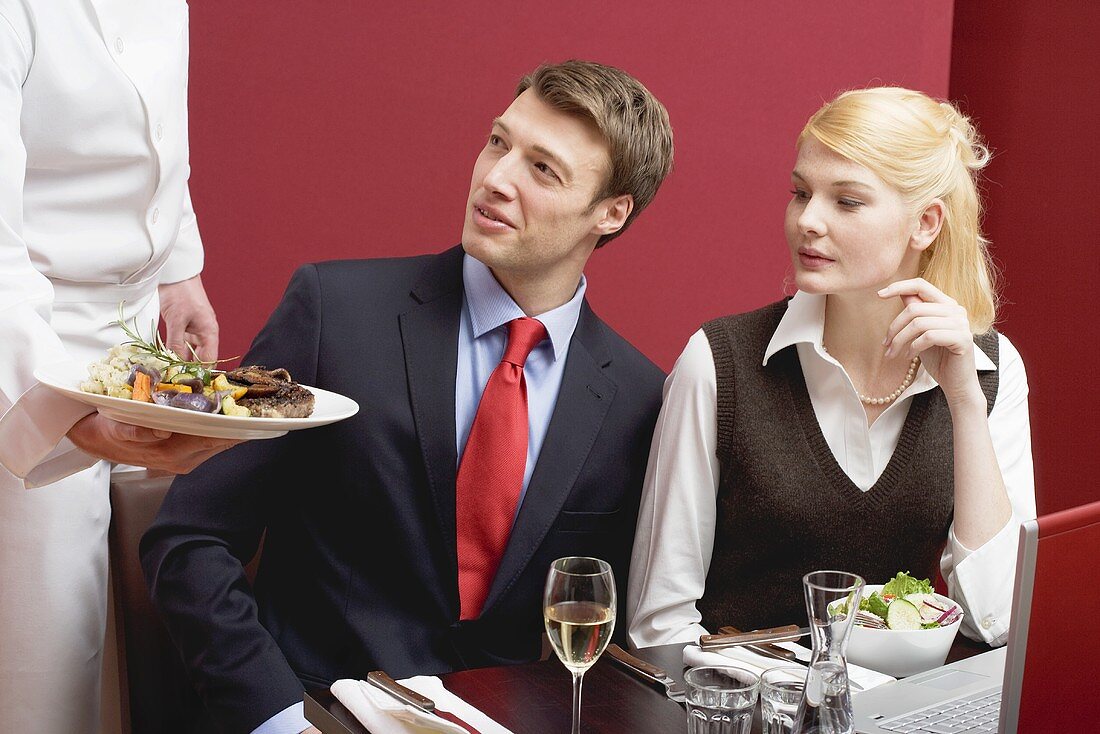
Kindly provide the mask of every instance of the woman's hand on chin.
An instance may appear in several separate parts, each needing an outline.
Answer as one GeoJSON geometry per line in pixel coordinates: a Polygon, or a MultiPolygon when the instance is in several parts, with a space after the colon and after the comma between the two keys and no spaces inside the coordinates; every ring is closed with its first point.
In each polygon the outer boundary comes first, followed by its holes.
{"type": "Polygon", "coordinates": [[[900,297],[906,306],[890,325],[884,341],[887,356],[909,359],[919,355],[925,368],[941,387],[950,406],[961,400],[984,400],[975,370],[973,351],[975,347],[966,310],[953,299],[922,278],[896,281],[879,291],[878,295],[884,299],[900,297]]]}

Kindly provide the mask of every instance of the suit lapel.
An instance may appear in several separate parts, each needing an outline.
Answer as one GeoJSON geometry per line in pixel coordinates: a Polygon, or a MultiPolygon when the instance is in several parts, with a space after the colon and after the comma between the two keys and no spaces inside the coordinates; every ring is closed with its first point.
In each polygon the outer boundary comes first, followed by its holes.
{"type": "Polygon", "coordinates": [[[447,580],[447,594],[457,606],[457,566],[455,532],[456,435],[455,430],[455,378],[457,367],[458,336],[462,305],[462,249],[457,246],[431,261],[412,290],[412,296],[419,303],[399,317],[411,406],[442,539],[450,567],[439,569],[441,579],[447,580]]]}
{"type": "Polygon", "coordinates": [[[602,332],[602,324],[585,301],[571,342],[558,397],[541,451],[484,608],[488,610],[524,570],[556,519],[570,494],[599,432],[616,391],[616,385],[602,371],[612,359],[602,332]]]}

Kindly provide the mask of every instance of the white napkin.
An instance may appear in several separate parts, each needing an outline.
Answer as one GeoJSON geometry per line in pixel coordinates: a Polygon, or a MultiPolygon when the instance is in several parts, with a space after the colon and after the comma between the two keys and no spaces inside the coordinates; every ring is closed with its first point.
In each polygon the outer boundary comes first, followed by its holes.
{"type": "MultiPolygon", "coordinates": [[[[333,683],[330,689],[336,698],[365,726],[374,734],[425,734],[429,732],[440,732],[446,734],[468,734],[467,729],[434,715],[428,714],[412,706],[407,705],[381,690],[363,681],[342,678],[333,683]]],[[[417,676],[398,681],[402,685],[433,700],[438,710],[450,712],[484,734],[511,734],[511,732],[445,688],[441,680],[433,676],[417,676]]]]}
{"type": "MultiPolygon", "coordinates": [[[[703,651],[696,645],[688,645],[684,648],[683,659],[686,666],[710,665],[715,666],[735,664],[749,669],[758,674],[772,667],[799,665],[803,663],[793,661],[785,662],[777,659],[757,654],[742,647],[732,647],[703,651]]],[[[892,677],[848,662],[847,667],[850,680],[864,690],[896,680],[892,677]]],[[[809,660],[811,650],[795,643],[777,643],[782,647],[794,651],[800,660],[809,660]]],[[[853,694],[859,694],[860,690],[853,686],[852,690],[853,694]]]]}

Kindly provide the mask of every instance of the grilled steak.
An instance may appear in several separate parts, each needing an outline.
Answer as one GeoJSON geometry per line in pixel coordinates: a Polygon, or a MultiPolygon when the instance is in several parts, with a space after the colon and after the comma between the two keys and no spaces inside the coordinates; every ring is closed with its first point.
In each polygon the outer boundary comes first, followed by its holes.
{"type": "Polygon", "coordinates": [[[248,393],[235,402],[239,405],[249,409],[253,417],[284,418],[303,418],[312,415],[316,398],[310,391],[293,382],[288,372],[284,369],[269,370],[261,366],[247,366],[228,372],[225,376],[233,383],[248,387],[248,393]]]}

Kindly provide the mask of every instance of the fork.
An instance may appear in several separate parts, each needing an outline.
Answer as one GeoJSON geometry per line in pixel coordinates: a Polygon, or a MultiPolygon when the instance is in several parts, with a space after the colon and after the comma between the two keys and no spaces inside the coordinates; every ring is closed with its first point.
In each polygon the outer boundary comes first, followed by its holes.
{"type": "Polygon", "coordinates": [[[888,629],[886,623],[878,616],[863,610],[857,610],[854,619],[855,623],[865,627],[877,629],[888,629]]]}

